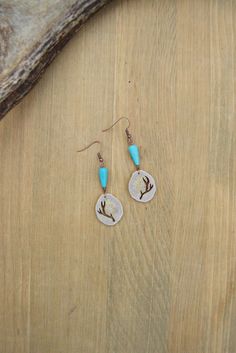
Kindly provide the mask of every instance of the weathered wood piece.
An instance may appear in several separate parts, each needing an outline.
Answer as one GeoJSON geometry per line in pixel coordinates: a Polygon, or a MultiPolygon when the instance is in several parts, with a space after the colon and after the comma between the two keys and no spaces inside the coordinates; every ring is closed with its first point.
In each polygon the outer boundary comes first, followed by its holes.
{"type": "Polygon", "coordinates": [[[33,0],[28,1],[22,0],[4,0],[0,2],[0,119],[15,105],[25,96],[38,80],[46,68],[66,43],[88,18],[111,0],[41,0],[43,1],[33,0]]]}

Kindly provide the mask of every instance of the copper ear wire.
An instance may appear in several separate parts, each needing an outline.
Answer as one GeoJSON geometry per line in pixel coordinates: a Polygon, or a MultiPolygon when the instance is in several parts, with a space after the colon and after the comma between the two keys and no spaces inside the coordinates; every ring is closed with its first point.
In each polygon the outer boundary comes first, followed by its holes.
{"type": "Polygon", "coordinates": [[[113,123],[109,128],[102,130],[102,132],[106,132],[113,128],[120,120],[125,119],[128,121],[128,125],[125,130],[127,137],[127,139],[128,145],[132,145],[133,144],[133,140],[132,136],[129,131],[130,124],[130,120],[126,117],[122,117],[120,118],[113,123]]]}
{"type": "Polygon", "coordinates": [[[102,130],[102,132],[105,132],[113,128],[120,120],[125,119],[127,120],[129,124],[127,128],[127,130],[130,126],[130,120],[126,117],[122,117],[120,118],[113,123],[109,128],[102,130]]]}
{"type": "Polygon", "coordinates": [[[82,149],[81,149],[76,152],[80,152],[79,153],[84,151],[88,149],[95,144],[100,144],[101,147],[101,142],[99,140],[95,140],[97,141],[94,141],[82,149]]]}
{"type": "MultiPolygon", "coordinates": [[[[79,153],[84,151],[88,149],[95,144],[99,144],[101,147],[101,142],[99,140],[95,140],[97,141],[94,141],[82,149],[81,149],[76,152],[80,152],[79,153]]],[[[100,167],[104,167],[104,159],[102,157],[101,152],[98,152],[97,155],[100,165],[100,167]]]]}

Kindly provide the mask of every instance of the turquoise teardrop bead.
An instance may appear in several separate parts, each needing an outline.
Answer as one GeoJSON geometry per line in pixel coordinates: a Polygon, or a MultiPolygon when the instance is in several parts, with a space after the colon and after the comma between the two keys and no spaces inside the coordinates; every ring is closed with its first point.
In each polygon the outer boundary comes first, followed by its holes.
{"type": "Polygon", "coordinates": [[[129,146],[128,145],[128,149],[131,157],[136,167],[137,165],[137,168],[140,164],[140,160],[139,149],[137,145],[133,144],[129,146]]]}
{"type": "Polygon", "coordinates": [[[100,167],[99,170],[99,175],[100,183],[103,189],[106,189],[108,180],[108,168],[102,167],[100,167]]]}

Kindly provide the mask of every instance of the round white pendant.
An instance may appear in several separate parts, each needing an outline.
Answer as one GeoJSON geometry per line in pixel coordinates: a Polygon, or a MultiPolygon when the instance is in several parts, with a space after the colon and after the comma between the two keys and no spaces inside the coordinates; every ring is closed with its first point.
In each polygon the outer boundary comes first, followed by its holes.
{"type": "Polygon", "coordinates": [[[148,173],[147,172],[142,170],[138,170],[133,173],[130,179],[128,187],[130,194],[136,201],[145,203],[146,202],[150,201],[154,196],[156,192],[156,186],[154,178],[148,173]]]}
{"type": "Polygon", "coordinates": [[[121,219],[123,215],[123,208],[121,202],[115,197],[111,194],[102,194],[97,201],[95,209],[96,215],[99,221],[106,225],[111,226],[112,226],[118,223],[121,219]]]}

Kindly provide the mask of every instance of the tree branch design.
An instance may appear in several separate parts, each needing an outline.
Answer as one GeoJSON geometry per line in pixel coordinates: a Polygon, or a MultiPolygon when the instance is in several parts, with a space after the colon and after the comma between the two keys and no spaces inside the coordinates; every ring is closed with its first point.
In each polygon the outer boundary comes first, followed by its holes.
{"type": "Polygon", "coordinates": [[[110,214],[106,213],[105,206],[106,208],[106,201],[102,202],[101,200],[101,208],[98,209],[97,212],[102,215],[108,218],[112,219],[113,222],[115,222],[115,219],[112,214],[110,214]]]}
{"type": "Polygon", "coordinates": [[[149,180],[148,176],[144,176],[146,177],[143,177],[143,180],[145,184],[145,190],[144,192],[140,191],[141,195],[140,196],[140,200],[142,199],[144,195],[151,191],[154,185],[150,183],[150,178],[149,180]]]}

